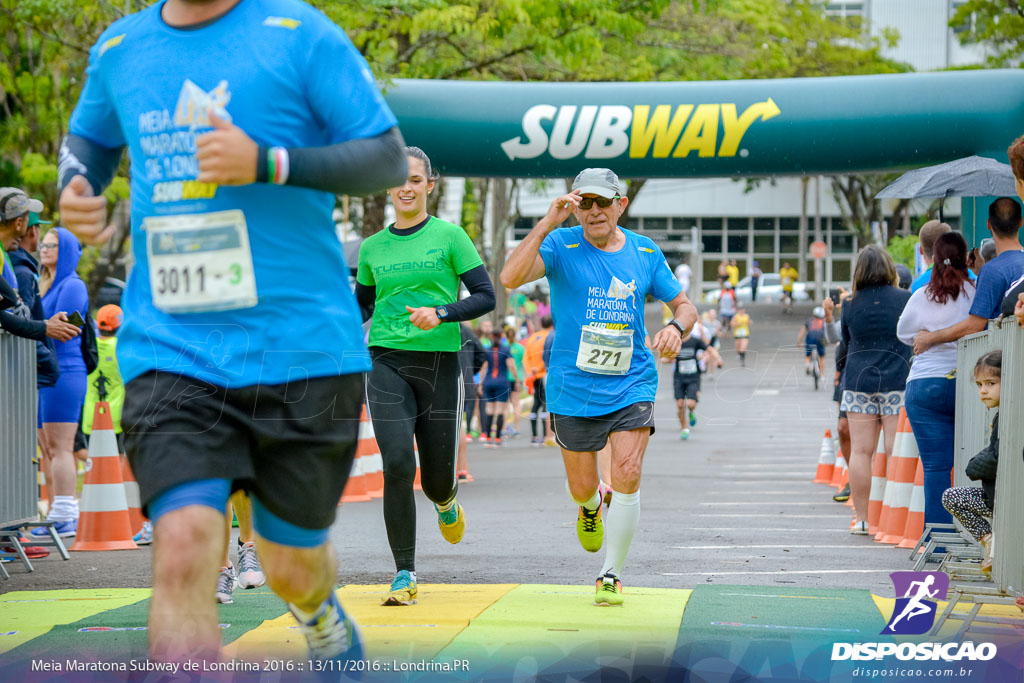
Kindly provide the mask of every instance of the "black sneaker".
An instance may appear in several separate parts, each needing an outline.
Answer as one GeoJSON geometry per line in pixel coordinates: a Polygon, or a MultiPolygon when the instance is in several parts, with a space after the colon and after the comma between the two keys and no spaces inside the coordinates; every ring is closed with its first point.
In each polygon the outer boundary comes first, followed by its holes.
{"type": "Polygon", "coordinates": [[[848,483],[840,492],[833,496],[833,501],[842,503],[848,501],[850,497],[850,488],[848,483]]]}

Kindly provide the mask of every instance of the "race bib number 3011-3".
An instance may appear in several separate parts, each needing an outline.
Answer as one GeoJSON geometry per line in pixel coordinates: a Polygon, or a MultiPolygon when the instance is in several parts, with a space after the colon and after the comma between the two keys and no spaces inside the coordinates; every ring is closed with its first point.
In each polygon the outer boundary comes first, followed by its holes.
{"type": "Polygon", "coordinates": [[[591,373],[617,375],[626,374],[629,370],[632,358],[632,330],[615,330],[588,325],[582,327],[579,349],[576,364],[580,370],[591,373]]]}
{"type": "Polygon", "coordinates": [[[258,302],[254,269],[244,214],[239,209],[220,212],[146,218],[142,225],[146,234],[150,281],[154,306],[167,313],[192,313],[238,309],[252,307],[258,302]]]}

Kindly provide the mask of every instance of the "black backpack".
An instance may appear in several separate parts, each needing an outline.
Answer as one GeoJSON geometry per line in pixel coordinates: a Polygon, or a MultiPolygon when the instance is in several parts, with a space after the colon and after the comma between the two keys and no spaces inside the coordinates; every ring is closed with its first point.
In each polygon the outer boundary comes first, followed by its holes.
{"type": "Polygon", "coordinates": [[[81,341],[81,351],[83,360],[88,374],[90,374],[96,370],[99,362],[98,347],[96,337],[96,329],[94,321],[88,309],[84,313],[84,317],[85,323],[82,328],[81,341]]]}

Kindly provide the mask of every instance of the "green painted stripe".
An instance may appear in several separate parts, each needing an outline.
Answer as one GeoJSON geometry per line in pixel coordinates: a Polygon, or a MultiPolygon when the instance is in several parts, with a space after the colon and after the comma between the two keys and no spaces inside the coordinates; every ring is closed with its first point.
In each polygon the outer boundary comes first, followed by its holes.
{"type": "Polygon", "coordinates": [[[148,599],[151,589],[108,589],[82,590],[68,589],[44,591],[15,591],[0,596],[0,631],[7,635],[0,636],[0,653],[5,653],[49,632],[52,628],[85,619],[106,611],[123,607],[148,599]]]}
{"type": "MultiPolygon", "coordinates": [[[[22,610],[36,609],[40,615],[32,617],[38,629],[33,637],[6,652],[3,665],[17,667],[33,659],[51,660],[56,656],[91,661],[115,661],[146,658],[148,636],[147,625],[151,590],[142,590],[78,590],[38,592],[31,594],[33,599],[51,600],[55,602],[17,603],[13,601],[26,594],[13,593],[5,595],[0,607],[5,612],[1,623],[7,623],[6,614],[8,608],[20,605],[22,610]],[[84,631],[80,629],[99,627],[133,630],[84,631]],[[109,596],[107,600],[92,599],[88,596],[109,596]],[[64,610],[66,619],[56,618],[64,610]],[[49,629],[41,630],[46,624],[50,625],[49,629]],[[113,598],[122,596],[119,602],[113,598]]],[[[223,643],[228,644],[269,619],[279,616],[287,610],[283,602],[265,586],[254,590],[235,590],[233,604],[218,606],[218,622],[229,625],[222,630],[223,643]]]]}

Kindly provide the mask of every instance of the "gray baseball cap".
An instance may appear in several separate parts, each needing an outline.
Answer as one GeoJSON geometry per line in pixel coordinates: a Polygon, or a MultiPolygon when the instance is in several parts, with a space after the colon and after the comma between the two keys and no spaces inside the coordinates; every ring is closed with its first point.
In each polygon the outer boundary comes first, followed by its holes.
{"type": "Polygon", "coordinates": [[[578,191],[582,194],[593,194],[607,198],[624,195],[625,191],[617,175],[608,168],[588,168],[580,172],[576,177],[572,186],[573,191],[578,191]]]}
{"type": "Polygon", "coordinates": [[[44,207],[41,201],[29,198],[21,189],[9,187],[0,188],[0,220],[5,221],[20,217],[29,212],[42,212],[44,207]]]}

